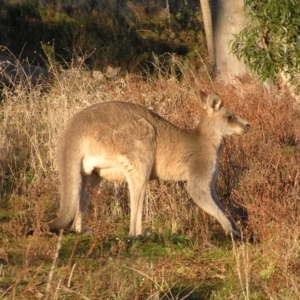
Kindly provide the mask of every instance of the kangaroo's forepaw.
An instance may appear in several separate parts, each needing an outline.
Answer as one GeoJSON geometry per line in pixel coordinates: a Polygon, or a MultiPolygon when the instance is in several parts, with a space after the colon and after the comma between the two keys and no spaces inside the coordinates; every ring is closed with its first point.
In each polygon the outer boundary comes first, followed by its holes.
{"type": "Polygon", "coordinates": [[[233,228],[231,232],[232,237],[235,239],[241,239],[241,231],[239,229],[235,228],[233,228]]]}

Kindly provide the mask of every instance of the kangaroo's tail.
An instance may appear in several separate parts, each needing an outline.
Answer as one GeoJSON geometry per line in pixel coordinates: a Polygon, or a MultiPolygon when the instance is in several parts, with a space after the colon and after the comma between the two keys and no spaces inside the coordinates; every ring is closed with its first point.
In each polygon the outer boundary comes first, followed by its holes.
{"type": "Polygon", "coordinates": [[[58,155],[57,159],[59,175],[60,183],[60,207],[59,212],[57,218],[48,223],[49,229],[51,231],[56,232],[69,226],[71,222],[75,219],[77,211],[79,210],[81,189],[82,189],[81,161],[79,153],[68,153],[68,155],[64,155],[64,149],[58,149],[58,155]]]}

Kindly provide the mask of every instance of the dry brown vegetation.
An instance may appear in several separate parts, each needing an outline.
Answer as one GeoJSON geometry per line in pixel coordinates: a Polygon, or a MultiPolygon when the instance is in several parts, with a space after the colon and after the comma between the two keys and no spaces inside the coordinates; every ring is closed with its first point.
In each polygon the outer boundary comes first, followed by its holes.
{"type": "Polygon", "coordinates": [[[55,150],[58,137],[69,118],[81,109],[96,102],[115,100],[128,101],[145,105],[180,127],[191,128],[196,122],[202,111],[198,94],[199,90],[209,91],[215,89],[222,97],[226,105],[251,123],[251,131],[245,136],[226,138],[223,144],[217,192],[225,205],[239,223],[243,231],[243,243],[234,243],[224,235],[218,223],[195,206],[184,189],[184,183],[150,182],[145,201],[144,226],[152,235],[139,239],[128,239],[129,219],[128,192],[125,184],[104,183],[94,192],[93,199],[85,224],[94,229],[94,236],[68,234],[64,236],[58,263],[48,295],[49,299],[281,299],[300,299],[300,251],[299,234],[300,226],[299,183],[300,123],[299,106],[287,92],[273,88],[269,90],[247,78],[241,79],[231,86],[209,80],[179,64],[183,74],[180,82],[158,69],[156,76],[146,78],[130,74],[109,80],[104,79],[100,81],[83,72],[77,70],[66,74],[54,74],[53,85],[49,91],[27,90],[19,84],[14,90],[4,89],[0,113],[0,183],[1,187],[0,222],[0,299],[35,299],[43,297],[48,275],[55,250],[56,237],[46,233],[46,222],[54,217],[58,207],[58,184],[55,166],[55,150]]]}

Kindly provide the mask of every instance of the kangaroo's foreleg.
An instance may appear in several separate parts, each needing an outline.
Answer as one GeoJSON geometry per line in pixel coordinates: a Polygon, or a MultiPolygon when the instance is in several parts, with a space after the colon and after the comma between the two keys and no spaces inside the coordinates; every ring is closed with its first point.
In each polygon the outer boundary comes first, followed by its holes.
{"type": "Polygon", "coordinates": [[[217,195],[215,188],[212,188],[212,196],[213,200],[217,205],[221,209],[222,209],[227,218],[230,222],[232,227],[232,231],[229,233],[231,233],[237,237],[241,237],[241,233],[239,229],[237,227],[232,217],[226,213],[225,209],[224,208],[217,195]]]}
{"type": "Polygon", "coordinates": [[[188,181],[187,188],[188,192],[193,199],[195,203],[207,213],[217,219],[222,226],[226,234],[232,234],[240,236],[240,234],[233,221],[228,218],[225,213],[225,209],[217,197],[215,192],[212,192],[210,188],[200,187],[198,182],[188,181]]]}

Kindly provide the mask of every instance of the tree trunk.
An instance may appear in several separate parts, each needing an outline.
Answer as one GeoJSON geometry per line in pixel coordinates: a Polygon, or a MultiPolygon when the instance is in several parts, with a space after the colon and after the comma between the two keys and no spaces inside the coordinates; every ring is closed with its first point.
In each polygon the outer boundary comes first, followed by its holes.
{"type": "Polygon", "coordinates": [[[208,0],[200,0],[201,9],[202,13],[203,20],[205,32],[209,57],[211,69],[214,71],[215,65],[215,59],[214,40],[213,35],[212,18],[210,6],[210,1],[208,0]]]}
{"type": "Polygon", "coordinates": [[[229,42],[234,38],[234,34],[238,34],[247,25],[243,0],[211,0],[212,14],[213,33],[216,62],[216,76],[217,78],[226,82],[231,82],[234,77],[249,73],[244,63],[236,58],[231,52],[229,42]]]}

